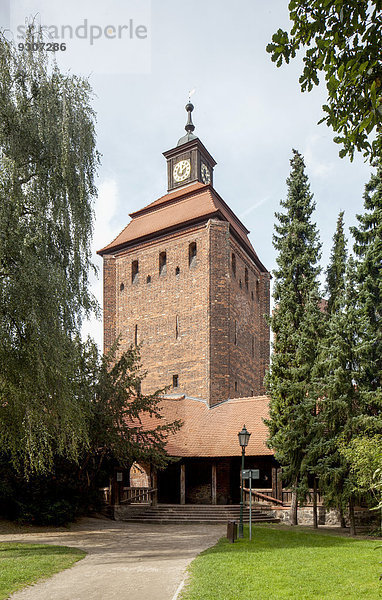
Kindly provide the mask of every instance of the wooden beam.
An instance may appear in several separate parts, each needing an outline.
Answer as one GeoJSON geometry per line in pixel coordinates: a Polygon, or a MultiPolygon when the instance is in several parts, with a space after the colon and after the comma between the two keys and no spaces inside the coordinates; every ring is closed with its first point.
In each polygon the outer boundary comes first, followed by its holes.
{"type": "Polygon", "coordinates": [[[180,504],[184,506],[186,499],[186,486],[185,469],[185,465],[183,462],[180,466],[180,504]]]}
{"type": "Polygon", "coordinates": [[[276,498],[280,500],[283,500],[283,492],[282,477],[282,473],[281,468],[277,468],[277,491],[276,498]]]}
{"type": "Polygon", "coordinates": [[[151,477],[151,483],[152,487],[156,490],[152,495],[152,506],[157,506],[158,501],[157,480],[157,470],[154,468],[152,468],[151,477]]]}
{"type": "Polygon", "coordinates": [[[216,463],[212,463],[212,483],[211,487],[212,493],[212,504],[215,505],[217,504],[217,470],[216,463]]]}
{"type": "Polygon", "coordinates": [[[274,466],[272,466],[272,495],[274,498],[278,498],[277,493],[277,468],[274,466]]]}

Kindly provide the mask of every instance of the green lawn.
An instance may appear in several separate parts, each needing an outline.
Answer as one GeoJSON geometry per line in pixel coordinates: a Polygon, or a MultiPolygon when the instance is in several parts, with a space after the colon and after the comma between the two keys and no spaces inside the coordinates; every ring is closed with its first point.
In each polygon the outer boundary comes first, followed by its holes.
{"type": "Polygon", "coordinates": [[[382,569],[379,563],[382,559],[382,551],[374,548],[381,544],[380,540],[354,539],[328,533],[317,533],[303,529],[296,529],[288,527],[256,526],[253,530],[252,543],[248,539],[248,528],[245,529],[245,538],[230,545],[224,537],[213,547],[204,552],[193,561],[189,568],[190,578],[181,596],[181,600],[344,600],[382,599],[382,583],[378,579],[382,569]]]}
{"type": "Polygon", "coordinates": [[[86,553],[78,549],[61,546],[34,544],[12,543],[0,543],[0,600],[8,598],[10,594],[30,584],[34,583],[40,579],[49,577],[55,573],[72,566],[76,562],[85,556],[86,553]]]}

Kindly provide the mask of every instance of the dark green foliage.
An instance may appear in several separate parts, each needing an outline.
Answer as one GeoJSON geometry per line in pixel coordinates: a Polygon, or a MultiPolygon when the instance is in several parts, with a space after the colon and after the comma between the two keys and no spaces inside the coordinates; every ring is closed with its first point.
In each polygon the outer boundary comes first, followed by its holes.
{"type": "Polygon", "coordinates": [[[375,402],[376,410],[381,409],[382,405],[381,389],[382,381],[382,230],[382,163],[379,163],[376,172],[365,187],[364,202],[365,213],[356,216],[359,223],[358,227],[352,227],[351,231],[355,239],[354,250],[357,258],[358,300],[359,308],[365,324],[365,329],[361,332],[362,344],[360,351],[360,360],[362,364],[362,373],[361,382],[365,393],[369,393],[371,403],[375,402]]]}
{"type": "Polygon", "coordinates": [[[272,43],[268,44],[267,49],[273,61],[280,67],[284,59],[286,63],[294,58],[300,48],[306,48],[303,71],[300,77],[301,91],[311,91],[314,85],[319,85],[319,73],[324,72],[328,96],[327,104],[322,107],[326,114],[322,120],[338,134],[333,141],[342,145],[340,156],[349,155],[352,161],[355,150],[363,151],[365,156],[373,157],[382,156],[382,139],[381,135],[382,113],[382,2],[378,0],[291,0],[289,4],[290,19],[293,23],[290,33],[280,29],[272,36],[272,43]]]}
{"type": "Polygon", "coordinates": [[[314,370],[318,415],[314,444],[310,448],[311,462],[316,462],[316,471],[320,478],[320,485],[327,505],[345,508],[348,502],[357,500],[357,496],[354,492],[354,483],[351,476],[349,462],[340,454],[340,449],[343,444],[347,445],[357,431],[357,421],[361,406],[359,389],[355,384],[359,374],[359,365],[357,353],[357,338],[361,326],[357,306],[356,276],[354,262],[350,257],[346,273],[346,286],[343,294],[337,298],[327,323],[325,334],[319,344],[319,351],[314,370]]]}
{"type": "Polygon", "coordinates": [[[337,309],[337,304],[342,301],[345,288],[345,276],[347,256],[347,242],[344,233],[344,212],[342,211],[338,216],[336,231],[333,237],[333,245],[329,264],[326,273],[327,282],[326,287],[326,291],[328,295],[326,314],[330,315],[334,311],[337,309]]]}
{"type": "Polygon", "coordinates": [[[318,285],[320,246],[316,226],[310,221],[315,206],[310,191],[303,158],[296,150],[294,155],[291,161],[291,174],[287,181],[288,189],[287,199],[280,203],[285,212],[275,214],[279,223],[275,225],[274,246],[278,253],[274,287],[275,309],[270,321],[274,336],[274,343],[271,367],[266,378],[266,384],[270,395],[269,444],[275,451],[275,455],[283,468],[283,483],[296,485],[297,480],[303,481],[307,474],[305,456],[312,430],[312,422],[315,418],[315,407],[310,400],[308,392],[310,387],[312,369],[316,357],[317,341],[320,335],[322,316],[319,309],[320,299],[318,285]]]}
{"type": "MultiPolygon", "coordinates": [[[[0,443],[14,464],[28,473],[45,471],[52,466],[54,452],[75,459],[87,441],[86,416],[77,393],[78,367],[78,344],[74,341],[79,332],[82,316],[94,308],[95,303],[88,290],[93,212],[92,204],[96,194],[94,179],[98,158],[95,148],[94,113],[90,105],[91,91],[88,82],[73,75],[65,76],[53,65],[49,65],[44,52],[20,52],[0,34],[0,365],[0,443]]],[[[34,37],[31,29],[29,42],[34,37]]]]}
{"type": "Polygon", "coordinates": [[[0,458],[0,514],[5,517],[31,523],[60,525],[92,510],[100,510],[101,498],[98,489],[109,485],[109,479],[114,467],[129,469],[134,461],[150,462],[157,468],[164,468],[170,460],[166,453],[165,445],[168,434],[179,429],[181,422],[160,423],[160,391],[150,395],[138,393],[144,376],[139,361],[139,348],[131,347],[117,359],[117,345],[108,356],[99,357],[95,344],[89,341],[82,347],[76,384],[82,403],[86,425],[88,443],[78,455],[76,462],[54,454],[50,474],[31,474],[27,480],[10,465],[9,456],[3,454],[0,458]],[[156,417],[151,424],[147,419],[151,416],[156,417]]]}
{"type": "Polygon", "coordinates": [[[88,341],[85,347],[81,369],[85,390],[89,395],[89,444],[80,461],[81,473],[86,480],[93,480],[105,460],[115,462],[122,466],[129,466],[135,461],[151,462],[153,466],[160,468],[166,466],[169,460],[165,448],[167,435],[179,429],[181,423],[177,421],[170,423],[158,423],[157,419],[161,420],[160,400],[164,390],[159,390],[152,394],[146,395],[140,392],[142,382],[145,375],[141,370],[139,348],[132,346],[118,358],[118,346],[116,345],[108,355],[99,357],[95,345],[88,341]],[[151,423],[149,417],[155,417],[151,423]]]}

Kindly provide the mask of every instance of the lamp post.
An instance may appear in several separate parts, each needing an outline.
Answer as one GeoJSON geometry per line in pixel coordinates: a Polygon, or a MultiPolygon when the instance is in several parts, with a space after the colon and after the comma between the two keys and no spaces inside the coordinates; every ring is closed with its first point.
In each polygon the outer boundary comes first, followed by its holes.
{"type": "Polygon", "coordinates": [[[238,537],[243,539],[243,481],[242,472],[244,469],[244,465],[245,449],[249,442],[250,434],[244,425],[242,430],[238,433],[239,443],[242,449],[241,475],[241,484],[240,507],[240,515],[239,532],[238,537]]]}

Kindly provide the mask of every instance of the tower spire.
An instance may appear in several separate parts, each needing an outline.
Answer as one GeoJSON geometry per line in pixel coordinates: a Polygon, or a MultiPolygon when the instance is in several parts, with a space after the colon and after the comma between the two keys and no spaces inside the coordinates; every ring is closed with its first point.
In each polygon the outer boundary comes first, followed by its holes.
{"type": "MultiPolygon", "coordinates": [[[[194,109],[194,105],[189,101],[185,107],[188,115],[187,122],[185,126],[186,134],[178,140],[177,147],[197,138],[193,133],[195,126],[192,120],[192,112],[194,109]]],[[[189,99],[190,97],[192,92],[189,92],[189,99]]]]}

